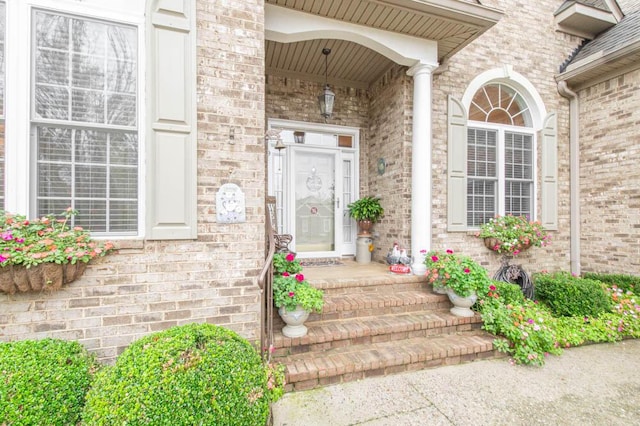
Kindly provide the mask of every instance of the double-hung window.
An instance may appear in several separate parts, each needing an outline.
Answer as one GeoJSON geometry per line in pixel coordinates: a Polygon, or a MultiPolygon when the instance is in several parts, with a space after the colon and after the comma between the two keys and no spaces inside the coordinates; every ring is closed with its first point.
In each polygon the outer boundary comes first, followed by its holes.
{"type": "Polygon", "coordinates": [[[136,233],[138,228],[138,169],[139,159],[138,112],[137,31],[135,27],[50,11],[34,9],[32,13],[33,36],[31,41],[32,67],[31,130],[35,161],[35,209],[38,216],[60,212],[69,205],[81,212],[76,222],[96,232],[115,233],[136,233]]]}
{"type": "Polygon", "coordinates": [[[509,214],[533,218],[535,193],[534,189],[535,151],[535,136],[527,106],[522,96],[515,89],[503,84],[487,84],[474,95],[469,112],[469,120],[467,130],[467,226],[471,228],[478,227],[496,215],[509,214]]]}
{"type": "Polygon", "coordinates": [[[143,3],[137,0],[127,7],[124,0],[109,2],[94,0],[80,2],[41,0],[0,1],[0,40],[2,75],[0,90],[0,208],[34,217],[60,213],[70,206],[80,212],[74,219],[74,225],[85,227],[98,234],[140,236],[140,190],[142,186],[140,134],[140,41],[143,18],[143,3]]]}

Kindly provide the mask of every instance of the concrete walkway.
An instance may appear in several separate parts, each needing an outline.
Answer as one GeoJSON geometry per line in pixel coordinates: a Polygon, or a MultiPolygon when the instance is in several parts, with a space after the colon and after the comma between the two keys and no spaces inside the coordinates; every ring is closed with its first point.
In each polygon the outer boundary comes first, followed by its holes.
{"type": "Polygon", "coordinates": [[[506,358],[476,362],[370,379],[307,391],[287,394],[274,405],[274,426],[320,426],[365,425],[369,426],[442,425],[640,425],[640,340],[629,340],[621,343],[592,345],[568,349],[560,357],[550,356],[544,367],[513,366],[506,358]]]}

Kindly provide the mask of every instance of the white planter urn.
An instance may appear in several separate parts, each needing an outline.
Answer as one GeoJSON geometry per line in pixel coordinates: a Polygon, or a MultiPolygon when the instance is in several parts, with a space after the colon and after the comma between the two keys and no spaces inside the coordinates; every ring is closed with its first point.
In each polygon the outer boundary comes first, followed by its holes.
{"type": "Polygon", "coordinates": [[[286,324],[282,330],[283,335],[290,338],[302,337],[307,334],[307,327],[302,324],[308,319],[310,312],[302,308],[298,305],[295,310],[289,311],[283,306],[279,308],[278,313],[286,324]]]}
{"type": "Polygon", "coordinates": [[[475,314],[470,308],[474,305],[477,300],[477,296],[475,292],[467,297],[461,297],[451,290],[447,290],[447,294],[450,300],[455,306],[449,310],[454,315],[462,317],[473,317],[475,314]]]}

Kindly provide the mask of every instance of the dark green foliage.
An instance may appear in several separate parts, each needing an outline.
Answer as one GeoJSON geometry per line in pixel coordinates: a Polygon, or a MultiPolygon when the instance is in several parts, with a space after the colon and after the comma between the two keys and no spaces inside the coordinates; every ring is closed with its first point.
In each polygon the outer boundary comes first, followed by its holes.
{"type": "Polygon", "coordinates": [[[80,420],[86,393],[90,385],[96,366],[94,358],[78,343],[52,339],[45,339],[36,341],[30,340],[5,343],[0,343],[0,424],[16,426],[21,425],[76,425],[80,420]]]}
{"type": "Polygon", "coordinates": [[[629,291],[636,293],[636,289],[640,289],[640,277],[636,276],[620,274],[611,274],[589,273],[584,273],[583,278],[591,279],[600,281],[611,286],[614,285],[623,290],[624,292],[629,291]]]}
{"type": "Polygon", "coordinates": [[[519,285],[505,282],[501,281],[492,281],[492,284],[496,286],[496,290],[502,299],[505,304],[517,304],[521,305],[524,304],[524,296],[521,289],[519,285]]]}
{"type": "Polygon", "coordinates": [[[534,275],[535,292],[538,299],[549,307],[554,316],[576,316],[580,317],[589,316],[597,316],[611,310],[611,303],[603,284],[599,281],[575,277],[567,273],[556,273],[554,274],[538,274],[534,275]]]}
{"type": "Polygon", "coordinates": [[[267,388],[267,374],[259,354],[246,340],[229,330],[209,324],[192,324],[173,328],[147,336],[131,344],[118,358],[116,364],[97,375],[94,386],[87,396],[87,402],[83,418],[87,425],[245,425],[249,426],[264,425],[268,416],[271,393],[267,388]]]}

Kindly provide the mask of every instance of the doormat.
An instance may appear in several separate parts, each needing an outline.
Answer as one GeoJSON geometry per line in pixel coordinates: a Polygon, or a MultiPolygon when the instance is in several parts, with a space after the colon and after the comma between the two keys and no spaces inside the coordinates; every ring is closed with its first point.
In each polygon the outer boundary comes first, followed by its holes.
{"type": "Polygon", "coordinates": [[[342,266],[345,264],[341,260],[335,259],[301,259],[300,262],[303,267],[313,267],[334,266],[342,266]]]}

